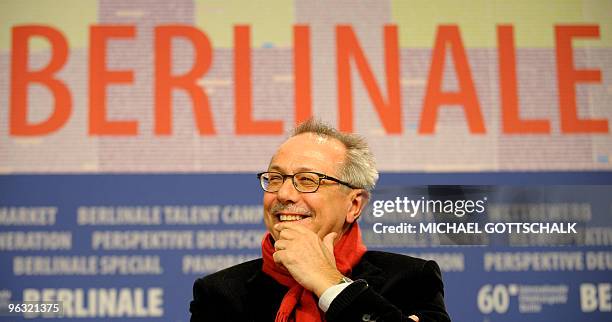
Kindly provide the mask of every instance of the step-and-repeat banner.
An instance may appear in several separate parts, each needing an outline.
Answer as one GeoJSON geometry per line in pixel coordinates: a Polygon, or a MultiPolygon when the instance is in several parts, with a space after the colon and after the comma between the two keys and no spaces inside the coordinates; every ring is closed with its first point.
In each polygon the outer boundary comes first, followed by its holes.
{"type": "Polygon", "coordinates": [[[263,227],[260,189],[254,173],[265,170],[272,154],[294,125],[314,115],[344,131],[365,135],[375,154],[382,178],[360,222],[367,247],[436,260],[442,269],[448,310],[455,321],[607,321],[612,310],[612,134],[612,1],[605,1],[343,1],[215,1],[7,0],[0,3],[0,320],[61,319],[187,321],[193,280],[228,266],[258,257],[263,227]],[[24,309],[49,313],[9,313],[24,309]]]}

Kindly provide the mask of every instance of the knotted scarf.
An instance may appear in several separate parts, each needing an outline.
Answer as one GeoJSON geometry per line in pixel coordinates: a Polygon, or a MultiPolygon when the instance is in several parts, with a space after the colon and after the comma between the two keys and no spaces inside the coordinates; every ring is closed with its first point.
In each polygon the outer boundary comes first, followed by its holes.
{"type": "MultiPolygon", "coordinates": [[[[276,317],[275,322],[299,322],[324,321],[324,316],[318,307],[317,302],[313,293],[305,289],[298,283],[293,278],[285,268],[277,266],[273,258],[274,249],[271,234],[267,233],[264,237],[262,242],[263,272],[270,276],[279,283],[289,288],[282,301],[276,317]]],[[[366,251],[366,247],[362,242],[360,230],[357,222],[354,222],[338,241],[334,246],[334,254],[337,268],[344,276],[349,275],[353,267],[358,263],[362,256],[366,251]]]]}

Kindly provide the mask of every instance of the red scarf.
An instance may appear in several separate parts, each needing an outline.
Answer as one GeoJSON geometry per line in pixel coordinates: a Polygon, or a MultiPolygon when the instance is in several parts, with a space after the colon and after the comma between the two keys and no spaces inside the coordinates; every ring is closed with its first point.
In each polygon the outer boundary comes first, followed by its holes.
{"type": "MultiPolygon", "coordinates": [[[[295,321],[299,322],[324,321],[324,314],[319,309],[315,297],[313,293],[304,289],[300,284],[296,282],[286,269],[277,266],[273,258],[273,254],[275,250],[272,244],[270,233],[267,233],[264,237],[262,243],[263,267],[263,272],[275,279],[277,282],[289,288],[282,301],[275,320],[277,322],[295,321]]],[[[360,230],[356,221],[341,237],[339,241],[334,245],[334,254],[336,262],[336,266],[343,275],[350,275],[351,269],[358,263],[362,256],[366,251],[366,247],[362,242],[360,230]]]]}

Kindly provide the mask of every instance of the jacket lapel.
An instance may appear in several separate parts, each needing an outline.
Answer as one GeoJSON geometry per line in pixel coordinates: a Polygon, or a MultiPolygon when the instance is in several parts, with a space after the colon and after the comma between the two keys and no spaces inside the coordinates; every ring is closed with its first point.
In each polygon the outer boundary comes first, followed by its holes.
{"type": "Polygon", "coordinates": [[[252,321],[274,321],[277,311],[284,296],[287,292],[288,288],[278,283],[260,270],[255,272],[251,278],[247,280],[246,286],[247,292],[243,299],[243,303],[245,303],[246,316],[252,317],[252,321]]]}

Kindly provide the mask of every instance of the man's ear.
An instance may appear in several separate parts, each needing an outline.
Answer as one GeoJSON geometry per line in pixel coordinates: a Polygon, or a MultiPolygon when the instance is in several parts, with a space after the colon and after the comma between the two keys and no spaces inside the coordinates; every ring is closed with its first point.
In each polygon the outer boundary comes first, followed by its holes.
{"type": "Polygon", "coordinates": [[[363,209],[367,203],[369,198],[369,194],[366,190],[362,189],[356,189],[351,192],[349,197],[351,202],[346,216],[346,222],[351,223],[355,222],[361,214],[363,209]]]}

